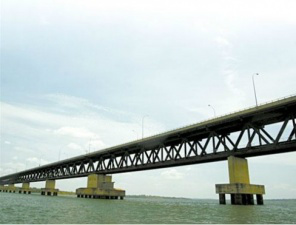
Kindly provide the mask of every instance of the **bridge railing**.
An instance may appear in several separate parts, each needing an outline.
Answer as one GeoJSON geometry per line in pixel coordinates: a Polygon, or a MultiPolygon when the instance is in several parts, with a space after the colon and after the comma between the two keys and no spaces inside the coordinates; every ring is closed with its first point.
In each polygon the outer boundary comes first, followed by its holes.
{"type": "MultiPolygon", "coordinates": [[[[213,120],[214,119],[220,118],[234,114],[238,113],[251,109],[256,108],[256,106],[251,106],[238,110],[232,111],[228,113],[227,113],[212,117],[202,120],[201,120],[198,122],[187,125],[181,127],[166,131],[162,132],[149,136],[149,138],[154,137],[160,135],[164,133],[171,132],[188,127],[192,126],[198,123],[202,123],[213,120]]],[[[273,100],[258,104],[258,107],[266,105],[271,103],[276,102],[293,97],[296,97],[296,93],[294,94],[279,98],[273,100]]]]}

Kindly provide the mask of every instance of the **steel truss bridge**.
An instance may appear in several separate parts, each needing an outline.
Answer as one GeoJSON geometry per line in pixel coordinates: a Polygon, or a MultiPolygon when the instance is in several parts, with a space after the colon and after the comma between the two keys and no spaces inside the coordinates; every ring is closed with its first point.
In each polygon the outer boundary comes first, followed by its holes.
{"type": "Polygon", "coordinates": [[[286,98],[230,114],[205,121],[150,137],[98,151],[31,169],[6,176],[0,177],[0,184],[12,184],[16,183],[41,181],[53,179],[62,179],[80,177],[86,176],[93,173],[100,174],[110,174],[144,170],[178,166],[211,162],[225,160],[230,156],[249,157],[296,151],[296,96],[291,96],[286,98]]]}

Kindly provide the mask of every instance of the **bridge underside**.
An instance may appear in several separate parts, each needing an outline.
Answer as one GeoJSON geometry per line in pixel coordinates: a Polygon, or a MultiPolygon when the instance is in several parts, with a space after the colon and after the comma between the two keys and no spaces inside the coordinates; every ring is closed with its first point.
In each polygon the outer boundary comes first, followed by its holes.
{"type": "Polygon", "coordinates": [[[195,150],[198,148],[196,144],[190,146],[187,142],[182,145],[189,145],[186,156],[184,156],[184,148],[170,148],[168,151],[165,147],[158,150],[152,150],[149,152],[143,152],[138,154],[130,155],[126,157],[117,158],[115,157],[107,160],[108,164],[102,160],[95,163],[91,160],[85,162],[81,164],[69,165],[53,168],[48,171],[36,171],[35,173],[19,177],[11,178],[5,182],[2,181],[2,184],[13,184],[17,183],[42,181],[50,179],[65,179],[83,177],[93,174],[111,174],[128,172],[164,168],[213,162],[227,160],[228,156],[244,157],[242,158],[250,157],[291,152],[295,151],[296,147],[296,140],[292,140],[287,142],[283,142],[276,144],[269,144],[241,149],[235,150],[227,150],[197,155],[196,153],[200,150],[195,150]],[[193,151],[195,155],[191,155],[193,151]]]}
{"type": "MultiPolygon", "coordinates": [[[[140,140],[84,155],[76,157],[39,167],[6,176],[0,177],[0,185],[54,180],[88,176],[92,174],[102,174],[102,175],[127,172],[162,168],[219,161],[226,160],[230,157],[242,158],[289,152],[296,151],[296,96],[282,100],[221,117],[182,128],[140,140]]],[[[223,194],[231,194],[233,202],[253,202],[251,194],[257,194],[257,202],[261,202],[262,192],[263,188],[258,186],[256,191],[250,191],[257,188],[248,183],[231,182],[222,186],[217,186],[223,203],[223,194]],[[236,189],[236,193],[231,192],[236,189]]]]}

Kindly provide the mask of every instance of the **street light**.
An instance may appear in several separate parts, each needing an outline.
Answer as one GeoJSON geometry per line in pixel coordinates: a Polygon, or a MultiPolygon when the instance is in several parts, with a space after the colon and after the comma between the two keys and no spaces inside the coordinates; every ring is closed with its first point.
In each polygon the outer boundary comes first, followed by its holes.
{"type": "Polygon", "coordinates": [[[146,115],[142,117],[142,140],[144,137],[144,121],[145,117],[148,117],[148,115],[146,115]]]}
{"type": "Polygon", "coordinates": [[[259,73],[256,73],[252,75],[253,86],[255,98],[256,104],[256,108],[258,105],[256,93],[256,91],[254,79],[254,75],[259,75],[259,73]]]}
{"type": "Polygon", "coordinates": [[[216,117],[216,112],[214,108],[209,104],[208,106],[212,108],[214,113],[214,117],[216,117]]]}

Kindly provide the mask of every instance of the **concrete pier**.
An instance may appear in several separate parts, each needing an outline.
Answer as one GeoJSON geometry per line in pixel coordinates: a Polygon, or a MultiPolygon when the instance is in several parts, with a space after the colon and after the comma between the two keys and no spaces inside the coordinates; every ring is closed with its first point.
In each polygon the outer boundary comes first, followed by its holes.
{"type": "Polygon", "coordinates": [[[24,182],[22,185],[22,186],[19,190],[20,195],[21,193],[26,194],[31,194],[30,183],[29,182],[24,182]]]}
{"type": "Polygon", "coordinates": [[[9,184],[9,185],[5,187],[5,191],[11,193],[15,193],[17,189],[14,184],[9,184]]]}
{"type": "Polygon", "coordinates": [[[247,159],[230,156],[228,159],[229,178],[230,184],[216,184],[216,193],[219,194],[219,204],[226,204],[225,195],[230,193],[231,200],[231,204],[236,205],[254,205],[254,195],[256,195],[257,205],[263,205],[263,194],[265,194],[265,189],[263,185],[256,185],[250,184],[250,182],[247,159]]]}
{"type": "Polygon", "coordinates": [[[41,195],[53,196],[57,196],[58,195],[58,191],[60,190],[56,189],[55,188],[55,180],[46,180],[45,188],[41,188],[41,195]]]}
{"type": "Polygon", "coordinates": [[[114,188],[114,182],[112,182],[112,176],[93,174],[92,174],[88,176],[87,188],[80,188],[76,189],[76,194],[78,198],[84,198],[105,199],[123,199],[125,196],[125,191],[121,189],[118,189],[114,188]]]}

